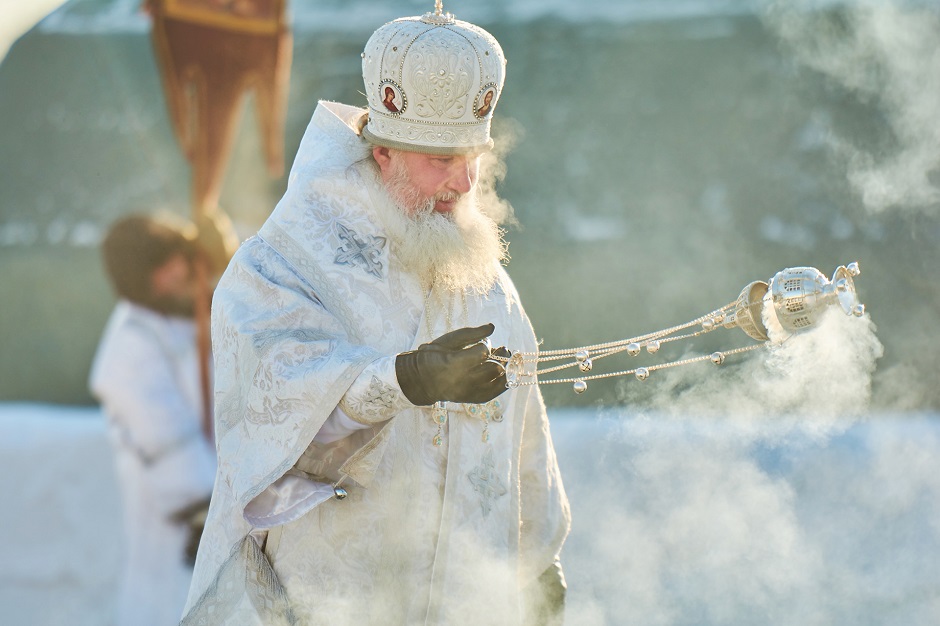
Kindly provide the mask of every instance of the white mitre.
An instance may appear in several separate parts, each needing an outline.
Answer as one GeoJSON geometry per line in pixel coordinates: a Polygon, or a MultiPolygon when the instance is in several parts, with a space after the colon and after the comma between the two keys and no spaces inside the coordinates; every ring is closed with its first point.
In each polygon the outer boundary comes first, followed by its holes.
{"type": "Polygon", "coordinates": [[[468,22],[457,20],[449,13],[442,13],[439,2],[436,11],[419,16],[401,18],[383,25],[370,38],[362,55],[362,72],[369,105],[369,120],[362,134],[373,144],[415,152],[444,155],[474,153],[490,149],[493,143],[490,134],[492,115],[504,84],[506,60],[500,45],[490,33],[468,22]]]}

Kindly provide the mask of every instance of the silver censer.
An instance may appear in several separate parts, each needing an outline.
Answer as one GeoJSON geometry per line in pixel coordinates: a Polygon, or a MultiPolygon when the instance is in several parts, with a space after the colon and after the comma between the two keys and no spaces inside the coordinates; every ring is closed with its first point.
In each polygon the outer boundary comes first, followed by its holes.
{"type": "Polygon", "coordinates": [[[774,275],[769,282],[755,281],[745,286],[735,301],[687,323],[636,337],[581,347],[534,352],[512,351],[509,357],[491,356],[505,368],[508,387],[555,383],[573,383],[573,390],[579,394],[586,391],[588,381],[633,374],[640,381],[647,380],[653,371],[708,360],[717,365],[724,363],[726,357],[759,348],[765,341],[778,342],[797,332],[813,328],[828,308],[838,306],[846,315],[863,316],[866,308],[858,300],[854,278],[860,274],[859,264],[854,262],[837,268],[830,279],[817,269],[809,267],[787,268],[774,275]],[[621,352],[636,358],[643,350],[652,355],[668,343],[694,337],[722,328],[739,328],[750,337],[761,343],[675,361],[605,373],[591,373],[596,361],[621,352]],[[545,379],[545,375],[576,367],[580,372],[576,377],[545,379]]]}
{"type": "Polygon", "coordinates": [[[766,315],[771,322],[775,321],[788,336],[816,325],[823,312],[831,306],[839,306],[846,314],[861,317],[865,311],[864,305],[859,302],[853,278],[860,274],[859,263],[853,262],[836,269],[830,280],[818,269],[807,267],[786,268],[774,275],[769,282],[754,281],[743,289],[734,305],[734,310],[723,324],[726,328],[740,327],[749,337],[759,341],[768,341],[770,334],[764,321],[766,315]]]}

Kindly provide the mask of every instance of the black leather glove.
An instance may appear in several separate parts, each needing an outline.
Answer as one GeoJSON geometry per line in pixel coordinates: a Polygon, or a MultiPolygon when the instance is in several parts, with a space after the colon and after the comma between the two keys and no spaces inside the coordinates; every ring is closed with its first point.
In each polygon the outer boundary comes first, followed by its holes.
{"type": "MultiPolygon", "coordinates": [[[[489,347],[480,342],[492,334],[495,328],[492,323],[478,327],[457,329],[421,346],[416,350],[402,353],[396,356],[396,374],[403,394],[415,405],[429,405],[439,401],[480,404],[488,402],[506,390],[505,370],[498,363],[488,360],[491,354],[489,347]]],[[[500,348],[495,354],[509,354],[504,348],[500,348]]]]}

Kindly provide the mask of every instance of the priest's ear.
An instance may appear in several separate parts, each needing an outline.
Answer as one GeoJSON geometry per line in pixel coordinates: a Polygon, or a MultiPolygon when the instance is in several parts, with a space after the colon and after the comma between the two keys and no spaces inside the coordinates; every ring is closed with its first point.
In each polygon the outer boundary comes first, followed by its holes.
{"type": "Polygon", "coordinates": [[[373,157],[379,168],[382,174],[384,180],[387,178],[387,173],[391,165],[392,158],[391,155],[391,149],[383,146],[374,146],[372,150],[373,157]]]}

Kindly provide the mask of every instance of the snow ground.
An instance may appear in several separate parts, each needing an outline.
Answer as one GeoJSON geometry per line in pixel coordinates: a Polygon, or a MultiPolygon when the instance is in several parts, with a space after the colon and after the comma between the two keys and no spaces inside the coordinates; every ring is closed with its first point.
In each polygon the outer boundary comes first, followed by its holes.
{"type": "Polygon", "coordinates": [[[112,591],[116,586],[120,555],[121,515],[110,445],[106,439],[103,417],[99,409],[13,404],[0,406],[0,490],[8,496],[0,528],[9,542],[0,555],[0,621],[10,625],[109,624],[112,591]]]}
{"type": "MultiPolygon", "coordinates": [[[[826,435],[791,422],[737,425],[727,421],[626,414],[617,411],[551,410],[552,430],[575,520],[563,557],[569,585],[567,624],[577,626],[609,624],[866,624],[915,626],[933,624],[940,609],[940,417],[936,415],[867,416],[829,427],[826,435]]],[[[108,625],[120,556],[120,509],[102,413],[96,408],[0,403],[0,489],[6,494],[0,531],[8,543],[0,555],[0,621],[7,625],[108,625]]]]}

